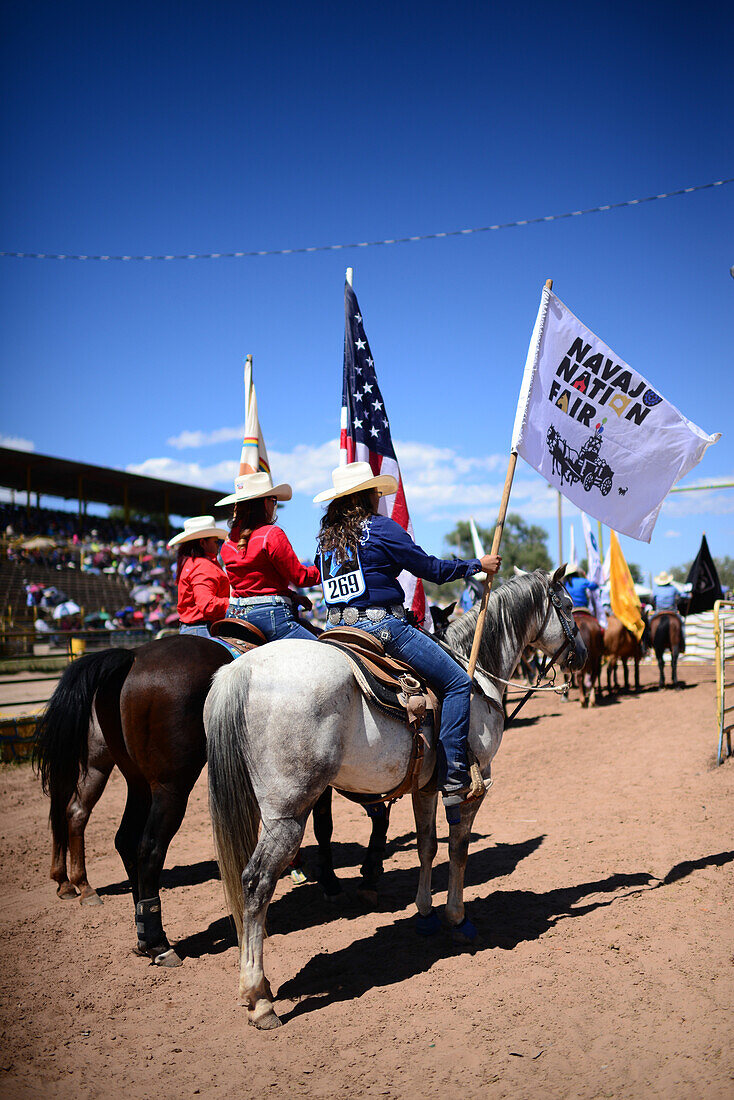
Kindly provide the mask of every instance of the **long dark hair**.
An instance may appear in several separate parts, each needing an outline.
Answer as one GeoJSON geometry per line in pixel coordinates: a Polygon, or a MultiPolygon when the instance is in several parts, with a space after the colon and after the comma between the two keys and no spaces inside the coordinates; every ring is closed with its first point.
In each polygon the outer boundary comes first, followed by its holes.
{"type": "Polygon", "coordinates": [[[235,502],[232,521],[229,523],[231,535],[237,538],[237,549],[241,552],[245,551],[253,531],[260,527],[268,524],[266,513],[266,498],[260,498],[235,502]]]}
{"type": "Polygon", "coordinates": [[[183,565],[188,558],[199,558],[208,556],[202,545],[201,539],[192,539],[179,544],[178,550],[177,561],[176,577],[180,578],[183,565]]]}
{"type": "Polygon", "coordinates": [[[337,559],[344,561],[356,550],[363,531],[365,519],[374,514],[371,490],[363,490],[331,501],[321,521],[318,543],[321,551],[335,551],[337,559]]]}

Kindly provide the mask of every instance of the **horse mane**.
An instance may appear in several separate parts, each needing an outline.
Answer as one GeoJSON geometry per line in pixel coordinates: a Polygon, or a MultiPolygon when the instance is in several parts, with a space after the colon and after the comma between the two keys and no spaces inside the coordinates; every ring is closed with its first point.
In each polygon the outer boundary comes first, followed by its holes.
{"type": "MultiPolygon", "coordinates": [[[[547,576],[541,569],[509,579],[499,588],[491,591],[478,655],[478,664],[487,671],[497,672],[501,666],[508,647],[513,645],[519,652],[524,646],[528,624],[534,616],[544,618],[548,594],[547,576]]],[[[467,658],[470,654],[478,616],[479,608],[475,607],[450,624],[444,638],[446,643],[467,658]]]]}

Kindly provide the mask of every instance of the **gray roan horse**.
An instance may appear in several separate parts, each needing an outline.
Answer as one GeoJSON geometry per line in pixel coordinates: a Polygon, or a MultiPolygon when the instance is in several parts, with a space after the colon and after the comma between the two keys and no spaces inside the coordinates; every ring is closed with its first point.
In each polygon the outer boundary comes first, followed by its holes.
{"type": "MultiPolygon", "coordinates": [[[[354,792],[385,792],[395,787],[405,775],[411,751],[411,736],[406,726],[371,707],[364,699],[345,657],[333,647],[293,640],[271,642],[217,672],[205,706],[211,812],[215,841],[226,897],[237,926],[240,945],[240,996],[248,1005],[248,1022],[264,1029],[280,1026],[263,966],[263,943],[266,913],[279,876],[298,850],[310,811],[327,785],[354,792]]],[[[563,566],[551,576],[540,569],[507,582],[489,600],[475,680],[491,701],[475,690],[472,697],[469,743],[486,781],[503,733],[501,692],[485,672],[508,679],[528,644],[577,668],[585,664],[586,650],[573,621],[570,600],[560,582],[563,566]]],[[[431,902],[431,867],[436,854],[436,786],[432,779],[436,754],[427,750],[413,800],[421,872],[417,895],[419,930],[428,934],[441,928],[431,902]]],[[[463,885],[471,827],[482,798],[461,805],[459,820],[449,826],[449,883],[445,917],[457,941],[467,943],[477,934],[464,912],[463,885]]],[[[475,609],[447,628],[446,643],[465,658],[469,655],[477,614],[475,609]]]]}

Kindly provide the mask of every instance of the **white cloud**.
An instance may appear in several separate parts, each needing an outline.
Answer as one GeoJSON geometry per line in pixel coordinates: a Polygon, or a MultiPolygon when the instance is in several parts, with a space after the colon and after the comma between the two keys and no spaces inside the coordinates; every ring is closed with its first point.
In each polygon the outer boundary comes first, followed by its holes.
{"type": "Polygon", "coordinates": [[[231,441],[235,439],[241,440],[244,434],[244,424],[237,427],[224,427],[207,432],[198,430],[185,430],[178,435],[168,438],[167,444],[177,449],[192,449],[231,441]]]}
{"type": "Polygon", "coordinates": [[[208,467],[195,463],[188,463],[165,457],[147,459],[141,463],[127,465],[126,471],[145,476],[202,487],[216,488],[232,485],[239,469],[239,461],[227,460],[208,467]]]}
{"type": "Polygon", "coordinates": [[[677,538],[681,537],[681,532],[673,529],[668,529],[670,530],[665,531],[664,536],[666,538],[677,538]]]}
{"type": "Polygon", "coordinates": [[[0,433],[0,446],[22,451],[35,451],[35,444],[31,441],[21,437],[9,436],[0,433]]]}

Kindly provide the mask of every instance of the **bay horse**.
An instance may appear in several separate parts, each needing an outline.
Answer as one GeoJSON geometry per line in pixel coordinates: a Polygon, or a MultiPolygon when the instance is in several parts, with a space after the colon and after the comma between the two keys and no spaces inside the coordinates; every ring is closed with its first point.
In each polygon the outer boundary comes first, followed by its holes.
{"type": "Polygon", "coordinates": [[[602,693],[601,666],[605,649],[604,632],[596,617],[590,612],[582,608],[574,608],[573,616],[586,647],[588,656],[585,668],[575,673],[575,678],[580,693],[582,707],[595,707],[597,700],[597,691],[600,697],[602,693]]]}
{"type": "Polygon", "coordinates": [[[655,652],[659,669],[659,687],[665,687],[664,663],[664,653],[666,649],[671,651],[671,684],[676,689],[679,685],[677,674],[678,655],[685,652],[685,645],[682,622],[680,617],[676,611],[662,610],[652,615],[649,622],[651,644],[655,652]]]}
{"type": "MultiPolygon", "coordinates": [[[[284,639],[255,650],[246,662],[239,660],[217,672],[204,711],[209,758],[210,812],[225,895],[237,927],[240,946],[240,996],[248,1005],[248,1022],[264,1030],[280,1026],[263,966],[263,942],[266,914],[278,877],[298,850],[309,813],[326,786],[367,794],[393,789],[405,775],[411,755],[411,733],[402,721],[389,717],[366,701],[356,682],[348,659],[334,647],[284,639]]],[[[491,677],[507,678],[530,643],[555,660],[564,659],[575,668],[585,663],[586,649],[571,616],[571,601],[561,583],[564,566],[551,575],[539,570],[505,583],[489,600],[475,679],[483,691],[472,694],[469,745],[487,785],[504,729],[500,694],[491,677]]],[[[417,895],[418,932],[434,935],[441,927],[431,901],[431,867],[437,851],[436,826],[437,788],[433,780],[435,749],[427,747],[412,793],[421,870],[417,895]]],[[[465,915],[463,889],[471,826],[485,793],[449,811],[449,879],[446,918],[456,942],[472,942],[477,931],[465,915]]],[[[445,641],[464,661],[469,655],[478,613],[474,608],[448,627],[445,641]]]]}
{"type": "MultiPolygon", "coordinates": [[[[128,783],[128,806],[115,842],[129,876],[134,857],[128,853],[145,839],[144,851],[138,853],[136,877],[130,878],[136,905],[140,897],[157,899],[159,879],[167,849],[182,820],[188,797],[205,761],[206,749],[202,716],[204,700],[214,672],[233,659],[226,648],[204,638],[191,646],[191,636],[173,635],[133,650],[116,648],[89,655],[74,662],[65,671],[37,727],[34,759],[51,802],[52,854],[51,875],[62,901],[77,897],[83,905],[99,905],[102,901],[87,879],[84,836],[90,814],[102,794],[115,764],[119,764],[128,783]],[[160,810],[163,784],[169,788],[169,813],[160,810]],[[149,809],[151,837],[142,823],[146,805],[149,809]],[[106,708],[104,726],[100,723],[99,706],[106,708]],[[208,660],[200,660],[203,640],[208,660]],[[153,858],[153,869],[145,868],[153,858]]],[[[327,899],[336,899],[343,890],[334,870],[331,844],[333,825],[330,788],[314,807],[313,826],[318,849],[315,873],[327,899]]],[[[377,884],[382,871],[389,816],[383,805],[370,813],[372,829],[357,896],[373,907],[377,902],[377,884]]],[[[144,952],[158,962],[165,937],[146,945],[144,952]]],[[[175,952],[161,960],[167,966],[177,965],[175,952]]]]}
{"type": "Polygon", "coordinates": [[[648,626],[644,616],[645,630],[640,641],[632,634],[613,613],[609,617],[604,633],[604,653],[608,657],[607,672],[607,690],[611,694],[613,678],[615,690],[619,690],[617,675],[617,662],[621,660],[623,671],[625,692],[629,692],[629,678],[627,662],[631,657],[634,664],[634,692],[640,691],[639,672],[639,663],[646,651],[649,640],[648,626]]]}

